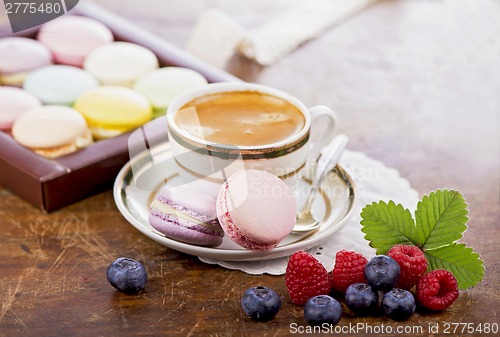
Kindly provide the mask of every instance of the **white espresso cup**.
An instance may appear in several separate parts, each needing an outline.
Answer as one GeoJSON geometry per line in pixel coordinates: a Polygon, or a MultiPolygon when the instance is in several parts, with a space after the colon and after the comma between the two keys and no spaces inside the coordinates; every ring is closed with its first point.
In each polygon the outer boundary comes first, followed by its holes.
{"type": "Polygon", "coordinates": [[[197,188],[211,194],[216,194],[221,184],[232,174],[241,169],[256,169],[269,171],[282,179],[292,187],[296,184],[308,162],[314,162],[320,154],[321,149],[334,138],[334,129],[337,119],[336,115],[330,108],[323,106],[316,106],[308,108],[296,98],[282,91],[266,86],[242,82],[228,83],[210,84],[182,94],[172,101],[167,110],[168,135],[173,157],[178,168],[178,172],[183,178],[193,182],[202,183],[197,188]],[[285,139],[274,143],[251,146],[239,146],[211,142],[193,135],[189,133],[176,124],[176,114],[188,103],[197,98],[208,95],[237,92],[246,92],[248,91],[276,97],[290,103],[300,111],[304,118],[304,125],[299,131],[285,139]],[[320,132],[314,132],[317,128],[320,132]]]}

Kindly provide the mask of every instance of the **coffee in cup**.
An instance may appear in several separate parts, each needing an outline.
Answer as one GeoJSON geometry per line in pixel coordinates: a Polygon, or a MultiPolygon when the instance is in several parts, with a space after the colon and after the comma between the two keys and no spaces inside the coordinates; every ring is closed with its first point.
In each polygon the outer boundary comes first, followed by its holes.
{"type": "Polygon", "coordinates": [[[285,140],[300,132],[305,127],[305,118],[302,112],[293,104],[279,97],[255,91],[235,91],[218,93],[197,97],[184,105],[177,113],[174,120],[179,128],[197,138],[203,139],[207,142],[237,146],[262,146],[277,143],[285,140]],[[196,107],[196,112],[187,108],[191,107],[196,107]]]}
{"type": "Polygon", "coordinates": [[[173,157],[179,173],[187,181],[204,185],[206,181],[214,184],[213,192],[233,173],[242,169],[256,169],[268,171],[278,176],[291,186],[295,185],[307,163],[316,160],[322,147],[329,143],[333,137],[336,115],[332,110],[324,106],[316,106],[309,109],[295,97],[276,89],[256,84],[238,82],[236,83],[217,83],[198,88],[178,96],[169,106],[166,114],[168,129],[168,135],[173,157]],[[312,135],[311,128],[324,130],[319,134],[312,135]]]}

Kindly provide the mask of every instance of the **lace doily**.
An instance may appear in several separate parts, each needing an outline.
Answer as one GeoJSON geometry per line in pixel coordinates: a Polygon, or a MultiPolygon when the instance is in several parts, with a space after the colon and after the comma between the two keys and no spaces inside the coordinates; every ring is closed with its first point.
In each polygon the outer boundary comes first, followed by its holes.
{"type": "MultiPolygon", "coordinates": [[[[335,254],[342,249],[354,250],[365,255],[368,259],[375,254],[375,250],[368,245],[368,241],[364,240],[364,233],[361,232],[360,215],[362,208],[366,205],[373,202],[393,200],[396,204],[400,203],[411,210],[415,208],[419,199],[418,194],[410,185],[408,181],[400,176],[397,170],[387,167],[381,162],[371,158],[360,152],[346,150],[340,162],[341,166],[353,177],[357,186],[358,202],[352,218],[347,222],[343,228],[336,232],[322,243],[308,250],[312,254],[330,271],[334,268],[335,254]]],[[[199,257],[201,261],[210,264],[217,264],[228,269],[237,270],[256,275],[261,274],[281,275],[285,273],[288,258],[286,257],[270,260],[242,262],[222,261],[199,257]]]]}

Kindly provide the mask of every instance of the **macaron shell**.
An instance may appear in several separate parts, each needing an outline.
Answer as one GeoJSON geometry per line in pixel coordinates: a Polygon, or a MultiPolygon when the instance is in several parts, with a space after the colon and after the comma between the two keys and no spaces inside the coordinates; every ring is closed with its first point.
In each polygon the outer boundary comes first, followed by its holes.
{"type": "Polygon", "coordinates": [[[269,249],[276,245],[290,233],[295,224],[296,214],[296,203],[291,189],[278,177],[268,172],[256,170],[241,170],[232,175],[223,185],[217,199],[217,214],[222,227],[227,234],[237,243],[249,249],[269,249]]]}
{"type": "Polygon", "coordinates": [[[114,128],[107,127],[107,128],[100,127],[93,125],[89,125],[89,127],[93,135],[93,136],[96,140],[100,140],[104,139],[111,138],[118,136],[130,130],[130,127],[114,128]]]}
{"type": "Polygon", "coordinates": [[[184,208],[192,210],[200,214],[209,219],[217,219],[216,206],[216,198],[210,195],[191,190],[182,186],[178,186],[176,187],[162,187],[159,191],[156,196],[157,199],[164,200],[178,205],[182,205],[184,208]]]}
{"type": "Polygon", "coordinates": [[[222,236],[204,233],[197,230],[196,225],[181,219],[167,219],[169,218],[162,219],[161,215],[152,210],[152,214],[150,214],[148,220],[152,227],[169,238],[179,241],[191,244],[203,246],[211,246],[215,247],[220,245],[223,240],[222,236]]]}
{"type": "Polygon", "coordinates": [[[190,69],[178,67],[165,67],[154,71],[153,71],[145,75],[138,79],[134,86],[134,90],[138,91],[145,95],[150,101],[153,106],[156,110],[165,110],[173,99],[184,92],[193,89],[206,85],[209,82],[199,73],[190,69]]]}
{"type": "Polygon", "coordinates": [[[95,20],[85,17],[69,15],[58,18],[43,25],[40,30],[38,35],[38,39],[51,50],[55,60],[58,63],[70,65],[78,67],[82,67],[86,56],[95,49],[113,41],[113,36],[111,31],[103,24],[95,20]]]}
{"type": "Polygon", "coordinates": [[[35,108],[40,107],[41,103],[39,99],[33,95],[19,88],[11,87],[0,87],[0,130],[10,130],[15,120],[24,113],[29,110],[35,108]]]}
{"type": "Polygon", "coordinates": [[[240,233],[238,229],[234,224],[228,212],[219,215],[219,220],[220,224],[224,231],[231,240],[240,246],[247,249],[259,251],[262,250],[269,250],[275,248],[277,245],[277,243],[268,244],[264,244],[250,239],[244,235],[240,233]]]}
{"type": "Polygon", "coordinates": [[[153,52],[146,48],[136,44],[125,42],[113,42],[95,49],[87,56],[84,62],[84,69],[93,75],[104,85],[115,85],[132,87],[136,80],[143,75],[158,68],[159,66],[158,60],[153,52]]]}
{"type": "Polygon", "coordinates": [[[149,101],[142,95],[128,88],[111,86],[103,86],[85,92],[75,101],[74,108],[77,110],[85,117],[90,127],[107,128],[114,130],[116,129],[126,131],[144,124],[151,120],[152,116],[152,110],[149,101]]]}
{"type": "Polygon", "coordinates": [[[29,71],[52,63],[52,59],[51,53],[48,48],[38,41],[32,39],[21,37],[8,37],[0,39],[0,73],[5,74],[10,74],[29,71]]]}
{"type": "Polygon", "coordinates": [[[21,37],[8,37],[0,39],[0,80],[2,84],[14,85],[20,85],[20,83],[29,72],[40,67],[48,65],[52,63],[52,56],[48,48],[38,41],[32,39],[21,37]]]}
{"type": "Polygon", "coordinates": [[[213,196],[201,193],[181,186],[171,187],[164,186],[156,195],[150,207],[150,214],[148,220],[152,227],[172,239],[192,244],[206,246],[217,246],[221,244],[223,239],[224,234],[219,225],[215,209],[216,200],[213,196]]]}
{"type": "Polygon", "coordinates": [[[84,119],[78,112],[71,108],[62,106],[53,106],[50,105],[32,109],[21,115],[14,123],[12,130],[13,138],[22,145],[31,148],[49,148],[62,146],[76,142],[78,138],[85,137],[88,133],[88,129],[84,119]]]}
{"type": "Polygon", "coordinates": [[[87,90],[98,87],[99,83],[93,76],[79,68],[71,66],[61,65],[52,65],[35,70],[24,80],[23,88],[37,97],[45,104],[66,105],[71,106],[80,95],[87,90]]]}
{"type": "Polygon", "coordinates": [[[93,139],[90,130],[88,131],[78,138],[72,143],[67,143],[69,144],[48,148],[31,148],[34,152],[40,155],[51,159],[56,158],[72,153],[93,143],[93,139]]]}

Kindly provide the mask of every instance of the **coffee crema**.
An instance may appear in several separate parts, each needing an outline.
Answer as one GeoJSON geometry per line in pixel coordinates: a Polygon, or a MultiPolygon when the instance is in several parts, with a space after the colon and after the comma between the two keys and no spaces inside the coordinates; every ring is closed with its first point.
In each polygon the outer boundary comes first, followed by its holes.
{"type": "Polygon", "coordinates": [[[303,114],[296,106],[285,100],[275,96],[252,91],[237,91],[205,95],[194,99],[183,106],[177,113],[174,120],[181,129],[195,137],[210,142],[221,144],[240,146],[258,146],[276,143],[284,140],[298,133],[305,125],[305,118],[303,114]]]}

